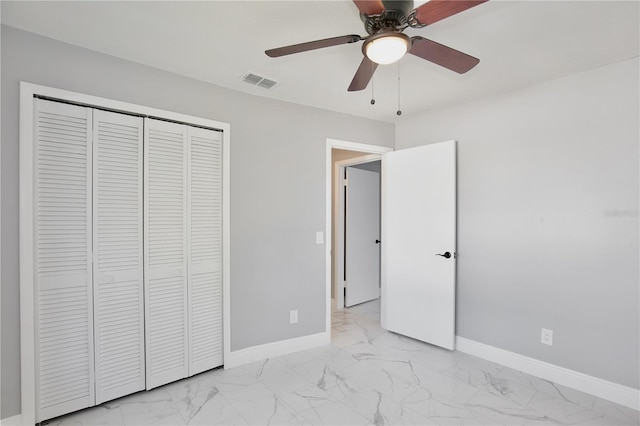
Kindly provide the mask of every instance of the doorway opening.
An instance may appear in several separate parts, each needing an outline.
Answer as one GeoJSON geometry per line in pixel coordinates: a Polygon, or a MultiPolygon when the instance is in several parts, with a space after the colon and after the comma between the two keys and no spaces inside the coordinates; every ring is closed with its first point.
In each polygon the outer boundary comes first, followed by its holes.
{"type": "MultiPolygon", "coordinates": [[[[332,318],[334,310],[343,310],[345,305],[345,279],[344,259],[347,254],[344,248],[345,230],[344,226],[345,208],[345,198],[344,191],[339,186],[344,183],[345,171],[350,170],[354,173],[364,172],[362,174],[372,173],[376,175],[378,180],[377,196],[378,200],[378,216],[380,212],[380,167],[382,155],[393,150],[391,148],[336,140],[327,139],[327,148],[327,259],[326,278],[327,284],[326,315],[326,328],[331,334],[332,326],[332,318]]],[[[359,311],[366,310],[377,314],[377,321],[380,322],[380,300],[379,296],[380,280],[379,244],[374,242],[380,238],[378,217],[377,231],[371,240],[378,256],[378,261],[375,270],[375,281],[371,287],[375,286],[378,293],[371,303],[354,303],[353,310],[359,311]]],[[[348,303],[353,301],[347,296],[348,303]]]]}
{"type": "MultiPolygon", "coordinates": [[[[331,213],[332,204],[331,191],[331,155],[333,149],[344,149],[382,156],[382,201],[381,260],[382,280],[379,316],[379,328],[451,350],[455,347],[456,217],[456,141],[447,141],[391,152],[391,149],[364,145],[364,149],[354,148],[348,142],[337,146],[331,141],[327,142],[327,231],[332,228],[331,213]]],[[[332,252],[327,246],[327,288],[327,331],[331,338],[331,266],[332,252]]],[[[328,242],[333,241],[328,231],[328,242]]]]}

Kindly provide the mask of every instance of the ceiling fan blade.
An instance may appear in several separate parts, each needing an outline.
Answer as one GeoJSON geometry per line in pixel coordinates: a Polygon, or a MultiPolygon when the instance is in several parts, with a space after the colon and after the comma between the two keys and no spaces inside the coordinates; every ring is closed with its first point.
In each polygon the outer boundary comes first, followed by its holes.
{"type": "Polygon", "coordinates": [[[411,38],[412,44],[409,53],[424,59],[461,74],[465,73],[477,65],[480,61],[479,59],[438,43],[428,39],[423,38],[419,36],[415,36],[411,38]]]}
{"type": "Polygon", "coordinates": [[[365,56],[362,61],[347,91],[359,91],[365,89],[373,76],[379,64],[373,62],[365,56]]]}
{"type": "Polygon", "coordinates": [[[415,10],[415,17],[416,23],[411,25],[419,27],[422,26],[429,25],[446,18],[488,1],[489,0],[431,0],[422,5],[415,10]]]}
{"type": "Polygon", "coordinates": [[[385,9],[384,4],[383,6],[382,0],[353,0],[353,1],[360,12],[368,16],[373,15],[378,15],[382,13],[385,9]]]}
{"type": "Polygon", "coordinates": [[[328,47],[357,42],[363,39],[358,35],[345,35],[336,37],[313,41],[266,50],[265,53],[270,57],[278,57],[303,52],[328,47]]]}

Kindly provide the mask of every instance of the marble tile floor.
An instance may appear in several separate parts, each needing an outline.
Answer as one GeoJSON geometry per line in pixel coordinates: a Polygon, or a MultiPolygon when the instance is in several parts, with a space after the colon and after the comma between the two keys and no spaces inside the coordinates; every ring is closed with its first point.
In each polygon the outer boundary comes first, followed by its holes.
{"type": "Polygon", "coordinates": [[[146,392],[142,392],[45,422],[49,425],[380,425],[637,425],[640,421],[638,412],[602,399],[496,364],[458,352],[451,352],[389,332],[381,328],[379,320],[379,300],[333,312],[331,345],[225,370],[217,369],[146,392]]]}

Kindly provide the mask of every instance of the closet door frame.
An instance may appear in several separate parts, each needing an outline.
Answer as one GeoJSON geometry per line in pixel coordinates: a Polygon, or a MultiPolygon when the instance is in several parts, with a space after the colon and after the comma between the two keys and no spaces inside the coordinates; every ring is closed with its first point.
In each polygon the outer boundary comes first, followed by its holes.
{"type": "Polygon", "coordinates": [[[21,423],[26,424],[36,424],[36,350],[35,339],[36,325],[35,321],[34,262],[34,196],[35,192],[34,183],[34,99],[38,97],[147,117],[163,119],[222,131],[223,137],[222,177],[223,181],[222,208],[223,298],[223,349],[224,359],[229,359],[230,349],[230,153],[230,124],[203,118],[158,109],[25,82],[20,82],[19,186],[20,242],[20,309],[21,363],[21,423]]]}

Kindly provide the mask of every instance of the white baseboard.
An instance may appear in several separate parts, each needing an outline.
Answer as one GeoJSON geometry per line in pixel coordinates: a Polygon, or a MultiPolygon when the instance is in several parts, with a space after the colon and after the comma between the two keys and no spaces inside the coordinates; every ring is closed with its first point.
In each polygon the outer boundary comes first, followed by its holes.
{"type": "Polygon", "coordinates": [[[245,364],[291,353],[306,350],[325,345],[330,344],[330,334],[326,332],[300,337],[251,347],[227,353],[224,360],[224,368],[231,368],[245,364]]]}
{"type": "Polygon", "coordinates": [[[456,335],[456,350],[472,355],[557,383],[616,403],[640,411],[640,390],[615,383],[562,367],[495,347],[461,337],[456,335]]]}
{"type": "Polygon", "coordinates": [[[0,425],[5,426],[20,426],[22,425],[22,421],[21,414],[19,414],[14,416],[2,419],[0,419],[0,425]]]}

